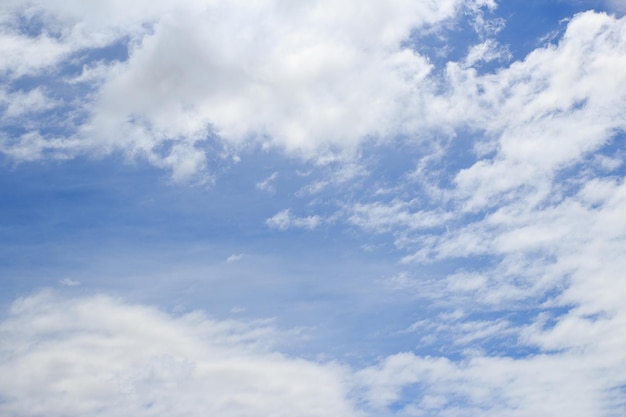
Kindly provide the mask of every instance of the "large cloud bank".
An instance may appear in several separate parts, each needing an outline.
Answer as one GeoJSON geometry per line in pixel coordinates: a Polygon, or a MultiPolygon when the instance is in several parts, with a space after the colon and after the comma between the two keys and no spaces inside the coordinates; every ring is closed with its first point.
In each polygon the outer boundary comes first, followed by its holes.
{"type": "Polygon", "coordinates": [[[32,160],[43,156],[70,157],[79,153],[121,151],[150,159],[154,164],[172,169],[176,178],[183,179],[206,168],[206,139],[216,135],[228,149],[252,143],[277,147],[308,158],[333,150],[352,150],[364,140],[387,139],[402,133],[414,133],[428,125],[431,63],[406,43],[415,34],[436,31],[436,24],[453,21],[461,12],[478,16],[482,10],[495,7],[491,1],[400,1],[344,2],[311,1],[290,3],[275,1],[241,2],[216,1],[127,3],[111,1],[97,3],[63,2],[4,2],[0,24],[4,59],[2,67],[5,101],[15,103],[5,113],[4,124],[20,123],[17,119],[56,108],[59,113],[39,124],[32,125],[17,139],[4,139],[3,151],[19,160],[32,160]],[[128,51],[128,56],[92,58],[115,45],[128,51]],[[31,76],[46,87],[16,88],[17,84],[31,76]],[[67,97],[67,90],[79,91],[78,96],[67,97]]]}
{"type": "Polygon", "coordinates": [[[17,416],[204,416],[209,415],[232,416],[356,416],[346,392],[346,371],[338,366],[291,358],[270,351],[267,346],[279,336],[265,323],[215,322],[198,313],[172,317],[150,308],[126,304],[107,297],[91,297],[66,300],[45,292],[14,302],[9,318],[0,323],[0,414],[17,416]]]}

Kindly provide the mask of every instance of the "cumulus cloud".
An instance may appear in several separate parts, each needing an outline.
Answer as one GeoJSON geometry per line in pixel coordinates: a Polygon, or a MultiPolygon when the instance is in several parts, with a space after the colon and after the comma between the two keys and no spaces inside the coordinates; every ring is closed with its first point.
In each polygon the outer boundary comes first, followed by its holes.
{"type": "Polygon", "coordinates": [[[555,413],[617,415],[623,413],[623,387],[626,380],[622,335],[626,328],[626,310],[621,301],[625,295],[621,275],[624,268],[626,227],[622,218],[626,208],[623,159],[619,144],[626,129],[624,114],[626,95],[623,66],[626,61],[625,20],[592,11],[574,16],[559,43],[535,50],[525,59],[493,73],[483,74],[454,62],[447,65],[448,84],[454,88],[449,97],[440,97],[441,112],[452,120],[465,120],[477,142],[467,150],[469,165],[456,171],[448,183],[450,172],[415,170],[413,180],[431,187],[417,198],[411,195],[413,183],[404,185],[396,194],[412,198],[352,204],[351,223],[376,233],[392,233],[397,247],[410,252],[403,262],[420,265],[462,262],[460,268],[430,280],[403,273],[385,281],[391,287],[455,310],[460,307],[496,315],[488,320],[476,320],[470,315],[452,323],[440,317],[416,323],[408,329],[421,337],[424,344],[449,340],[450,345],[469,343],[479,348],[465,353],[466,359],[456,362],[443,358],[422,357],[409,353],[390,357],[381,365],[363,371],[363,377],[372,381],[370,404],[380,407],[400,407],[406,415],[551,415],[555,413]],[[410,228],[433,205],[440,207],[432,222],[441,226],[434,231],[410,228]],[[504,319],[513,310],[525,312],[520,324],[504,319]],[[503,349],[496,339],[505,335],[512,337],[503,349]],[[419,395],[407,405],[407,388],[419,395]],[[523,352],[525,348],[536,349],[536,354],[502,352],[523,352]]]}
{"type": "Polygon", "coordinates": [[[277,337],[272,329],[259,323],[247,324],[233,321],[217,322],[197,313],[174,317],[147,307],[130,305],[105,296],[65,299],[46,292],[15,301],[0,325],[0,413],[22,417],[46,414],[51,417],[72,415],[91,416],[115,416],[131,414],[137,416],[203,416],[209,415],[232,416],[358,416],[347,397],[345,370],[337,365],[317,363],[288,357],[271,351],[263,341],[277,337]]]}
{"type": "Polygon", "coordinates": [[[482,43],[472,46],[465,59],[464,64],[467,67],[472,67],[479,63],[486,63],[495,60],[506,60],[510,58],[510,53],[504,46],[500,45],[493,39],[490,39],[482,43]]]}
{"type": "Polygon", "coordinates": [[[626,129],[622,111],[626,95],[621,67],[626,59],[626,45],[622,36],[626,20],[618,20],[605,14],[586,12],[573,18],[559,44],[535,50],[526,59],[496,73],[484,76],[476,76],[475,72],[463,70],[456,64],[448,64],[448,74],[457,90],[450,102],[458,104],[456,114],[471,112],[470,120],[473,125],[486,131],[494,142],[493,148],[498,150],[493,158],[479,160],[472,166],[459,172],[455,179],[459,192],[467,195],[466,210],[475,210],[498,203],[503,196],[515,197],[515,193],[533,191],[533,201],[545,197],[556,172],[581,161],[586,155],[600,149],[619,131],[626,129]]]}
{"type": "MultiPolygon", "coordinates": [[[[253,142],[264,147],[276,147],[309,159],[336,149],[353,151],[365,140],[390,138],[429,125],[424,115],[431,83],[427,78],[432,67],[428,59],[403,43],[418,30],[432,31],[436,23],[451,20],[465,9],[478,13],[481,8],[495,8],[495,2],[479,0],[413,1],[402,0],[369,2],[367,6],[355,1],[338,3],[325,0],[307,1],[289,5],[273,0],[254,2],[176,1],[134,2],[132,6],[111,0],[94,5],[71,2],[35,2],[3,2],[1,27],[6,58],[3,62],[6,84],[26,74],[62,72],[69,56],[76,57],[74,65],[84,69],[81,75],[64,75],[58,80],[72,84],[80,81],[96,92],[70,104],[84,116],[63,135],[71,140],[62,150],[67,154],[121,150],[132,156],[144,156],[155,164],[173,170],[175,179],[185,179],[206,167],[206,139],[215,137],[232,147],[253,142]],[[87,52],[118,44],[128,48],[128,57],[95,63],[87,61],[87,52]],[[34,32],[22,29],[20,18],[39,30],[34,32]]],[[[34,158],[42,156],[38,148],[29,150],[27,141],[20,141],[5,152],[18,159],[27,154],[34,158]]],[[[53,154],[59,151],[52,136],[42,135],[43,145],[53,154]]]]}
{"type": "Polygon", "coordinates": [[[425,210],[411,211],[411,206],[415,206],[415,202],[407,202],[395,200],[387,204],[382,203],[356,204],[350,208],[349,222],[362,228],[373,231],[380,232],[398,229],[407,230],[424,229],[428,229],[442,225],[451,216],[443,211],[431,211],[425,210]]]}
{"type": "MultiPolygon", "coordinates": [[[[26,104],[33,109],[69,105],[78,116],[61,134],[51,135],[35,123],[25,135],[3,144],[3,151],[14,158],[30,160],[54,154],[66,157],[82,152],[109,152],[119,149],[173,171],[175,179],[186,179],[207,168],[207,140],[216,138],[231,148],[252,142],[307,157],[318,157],[333,149],[355,149],[365,141],[406,134],[419,136],[430,130],[446,130],[466,124],[501,139],[498,144],[506,163],[497,159],[480,163],[459,174],[456,182],[474,196],[468,208],[489,198],[488,192],[501,193],[529,181],[543,169],[557,169],[607,140],[619,119],[624,81],[614,69],[623,65],[622,21],[593,11],[573,18],[559,46],[536,50],[524,60],[487,76],[478,76],[472,66],[508,54],[492,37],[473,47],[463,62],[447,64],[445,93],[440,95],[429,59],[404,44],[409,35],[455,17],[464,8],[479,16],[481,8],[495,8],[495,2],[451,0],[443,2],[374,2],[363,8],[359,2],[329,3],[319,0],[287,7],[270,0],[255,3],[173,2],[163,0],[147,6],[138,1],[132,8],[113,0],[90,6],[55,2],[4,2],[1,24],[6,52],[4,85],[8,86],[22,75],[44,70],[59,71],[66,57],[119,43],[128,48],[128,59],[100,63],[84,62],[85,73],[73,78],[86,82],[96,92],[69,103],[42,96],[41,88],[23,92],[22,105],[16,96],[7,115],[18,116],[26,104]],[[25,31],[19,23],[19,17],[39,29],[34,32],[25,31]],[[539,148],[550,150],[528,156],[523,154],[539,148]],[[566,146],[554,138],[569,136],[566,146]],[[588,116],[600,123],[584,124],[588,116]]],[[[481,18],[476,23],[486,31],[489,22],[481,18]]],[[[60,81],[74,82],[68,73],[60,81]]]]}
{"type": "Polygon", "coordinates": [[[448,116],[458,120],[465,116],[467,122],[484,133],[477,135],[477,145],[467,150],[474,160],[468,167],[454,172],[451,183],[439,182],[436,159],[434,172],[422,167],[412,174],[432,188],[424,195],[410,200],[397,198],[389,202],[354,203],[348,221],[370,231],[395,233],[397,246],[406,249],[417,248],[405,261],[424,262],[479,256],[505,257],[486,273],[486,278],[498,283],[499,299],[507,293],[531,296],[563,283],[562,278],[571,274],[571,254],[589,253],[589,246],[614,244],[621,233],[621,221],[613,215],[622,209],[623,180],[611,171],[622,165],[623,155],[609,146],[626,128],[623,112],[626,101],[626,80],[621,69],[626,60],[626,46],[623,35],[626,19],[617,19],[602,13],[588,12],[574,16],[559,44],[537,49],[525,59],[495,73],[480,75],[455,63],[448,64],[447,74],[454,89],[446,102],[448,116]],[[534,278],[515,289],[520,276],[534,278]],[[434,233],[423,233],[426,226],[440,226],[434,233]],[[616,224],[614,229],[608,231],[608,223],[616,224]],[[509,276],[511,287],[504,285],[509,276]],[[418,226],[419,234],[410,231],[418,226]],[[439,205],[436,212],[429,208],[439,205]]]}
{"type": "Polygon", "coordinates": [[[261,190],[270,192],[274,191],[274,186],[273,182],[277,179],[279,175],[278,172],[274,172],[269,176],[262,181],[256,183],[256,187],[261,190]]]}

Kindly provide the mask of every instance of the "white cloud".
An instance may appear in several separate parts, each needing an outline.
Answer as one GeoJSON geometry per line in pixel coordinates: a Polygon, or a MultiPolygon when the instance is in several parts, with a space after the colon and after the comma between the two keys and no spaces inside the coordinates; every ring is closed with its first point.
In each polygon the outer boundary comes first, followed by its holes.
{"type": "Polygon", "coordinates": [[[452,215],[439,210],[433,211],[424,210],[410,211],[415,202],[406,202],[395,200],[387,204],[380,203],[362,204],[357,204],[350,207],[350,214],[348,221],[353,224],[367,230],[382,232],[392,230],[399,228],[404,230],[427,229],[443,225],[452,215]]]}
{"type": "Polygon", "coordinates": [[[494,39],[489,39],[489,40],[471,47],[465,59],[464,63],[465,67],[472,67],[477,64],[490,62],[496,60],[500,60],[502,61],[510,59],[511,55],[507,48],[498,44],[494,39]]]}
{"type": "Polygon", "coordinates": [[[256,187],[261,190],[270,192],[274,191],[274,187],[273,183],[278,177],[278,172],[274,172],[269,176],[262,181],[257,183],[256,187]]]}
{"type": "Polygon", "coordinates": [[[624,357],[616,361],[615,355],[608,361],[600,355],[586,355],[579,352],[571,352],[560,355],[537,355],[519,359],[500,357],[473,356],[457,363],[442,358],[418,357],[409,353],[398,354],[388,358],[380,364],[359,372],[359,377],[367,391],[367,397],[372,406],[383,409],[402,399],[402,390],[412,385],[417,387],[418,395],[408,404],[403,402],[399,414],[421,416],[439,415],[452,416],[549,416],[565,414],[577,417],[592,415],[619,415],[623,393],[617,389],[624,381],[624,357]]]}
{"type": "Polygon", "coordinates": [[[620,69],[626,62],[626,44],[622,36],[626,20],[619,20],[604,14],[589,12],[575,16],[569,23],[566,33],[558,45],[535,50],[524,61],[515,63],[495,74],[478,77],[472,70],[463,70],[456,64],[448,64],[448,74],[456,92],[450,99],[456,109],[449,112],[453,118],[460,118],[462,114],[469,114],[469,122],[479,129],[484,129],[496,142],[497,154],[491,159],[478,160],[473,166],[458,173],[456,180],[458,193],[467,197],[466,210],[478,210],[488,205],[496,205],[508,193],[517,193],[523,187],[535,192],[525,198],[544,198],[557,171],[581,161],[583,157],[605,145],[617,131],[626,129],[622,109],[626,96],[625,77],[620,69]]]}
{"type": "Polygon", "coordinates": [[[626,381],[626,357],[623,351],[624,316],[589,317],[580,310],[551,328],[542,317],[529,326],[514,327],[507,321],[466,321],[466,312],[458,311],[440,315],[443,324],[430,321],[414,325],[411,332],[425,326],[428,332],[456,334],[454,343],[469,344],[481,339],[521,331],[522,342],[553,352],[519,357],[490,356],[469,351],[459,360],[403,353],[393,354],[361,369],[353,370],[331,363],[319,363],[286,356],[272,350],[274,346],[284,343],[283,336],[264,322],[214,321],[198,312],[174,317],[145,306],[127,304],[103,295],[65,299],[47,291],[15,301],[0,326],[0,413],[19,417],[44,413],[49,416],[78,415],[114,416],[130,412],[137,416],[204,415],[208,412],[221,415],[327,416],[404,415],[513,416],[525,415],[544,416],[566,413],[574,417],[620,410],[622,394],[619,389],[626,381]],[[404,392],[411,386],[413,394],[408,398],[404,392]]]}
{"type": "MultiPolygon", "coordinates": [[[[626,25],[626,19],[619,20],[604,14],[588,12],[573,17],[560,44],[536,50],[525,59],[493,74],[479,75],[472,69],[463,69],[459,64],[448,64],[449,83],[455,88],[445,105],[450,107],[441,113],[456,121],[466,119],[474,128],[486,131],[483,141],[491,141],[494,152],[469,155],[476,160],[470,167],[457,172],[450,188],[428,189],[426,204],[418,199],[396,199],[389,203],[353,203],[351,222],[371,231],[395,233],[397,247],[416,250],[404,260],[421,262],[478,256],[502,257],[495,267],[481,272],[489,284],[478,292],[493,301],[538,295],[555,286],[560,286],[577,267],[571,254],[589,254],[589,246],[610,245],[619,239],[621,221],[612,214],[626,209],[621,201],[622,185],[611,178],[603,179],[589,169],[595,164],[606,171],[622,165],[623,155],[619,153],[589,159],[626,128],[623,111],[626,100],[626,76],[622,69],[626,62],[626,43],[622,34],[626,25]],[[416,225],[437,225],[447,230],[442,233],[411,232],[416,225]],[[564,183],[558,176],[562,171],[580,166],[581,171],[564,183]],[[612,189],[612,199],[606,194],[591,202],[589,196],[598,186],[600,190],[612,189]],[[445,206],[440,212],[429,212],[423,206],[445,206]],[[616,224],[611,230],[605,226],[606,218],[616,224]]],[[[413,173],[427,184],[433,184],[432,172],[422,169],[413,173]]],[[[610,249],[612,254],[620,251],[616,245],[610,249]]]]}
{"type": "Polygon", "coordinates": [[[71,51],[69,47],[60,43],[56,39],[46,36],[42,36],[36,39],[11,33],[3,32],[0,32],[0,53],[4,58],[0,64],[0,74],[9,74],[14,77],[17,77],[38,71],[44,68],[55,64],[68,55],[71,51]]]}
{"type": "Polygon", "coordinates": [[[72,415],[91,416],[163,416],[182,415],[190,417],[211,415],[230,416],[358,416],[347,397],[345,370],[334,364],[323,364],[288,357],[265,349],[258,341],[274,336],[271,329],[233,321],[219,322],[211,320],[197,312],[176,318],[144,306],[130,305],[102,296],[66,300],[45,292],[16,301],[12,306],[10,313],[0,324],[0,412],[4,415],[27,416],[44,414],[51,417],[72,415]]]}
{"type": "Polygon", "coordinates": [[[317,161],[317,170],[322,172],[323,178],[306,185],[296,192],[296,196],[303,197],[317,194],[329,188],[338,188],[345,185],[351,185],[360,178],[364,178],[369,174],[363,165],[351,158],[345,158],[341,155],[334,155],[320,155],[317,161]]]}
{"type": "Polygon", "coordinates": [[[118,121],[114,129],[137,129],[141,139],[148,135],[153,146],[169,138],[178,138],[188,148],[206,136],[209,127],[224,140],[235,145],[252,139],[310,157],[330,146],[355,147],[365,136],[376,136],[401,129],[396,120],[403,101],[410,100],[415,83],[426,75],[430,67],[424,58],[398,45],[420,21],[450,17],[454,11],[453,2],[445,2],[431,10],[422,3],[398,1],[394,3],[373,3],[367,9],[356,3],[328,4],[317,2],[276,10],[272,2],[259,2],[255,7],[223,4],[200,13],[180,9],[157,23],[152,34],[146,35],[134,49],[128,62],[118,66],[102,89],[102,98],[95,109],[92,130],[98,132],[112,120],[118,121]],[[125,125],[129,115],[136,116],[130,127],[125,125]]]}
{"type": "MultiPolygon", "coordinates": [[[[444,266],[457,261],[462,265],[454,272],[427,279],[401,274],[387,281],[391,287],[455,310],[460,307],[496,315],[494,319],[477,321],[469,317],[451,324],[443,320],[420,321],[408,329],[419,333],[426,329],[437,334],[424,344],[449,339],[452,345],[467,343],[481,348],[458,362],[406,353],[393,356],[380,365],[361,372],[365,380],[371,379],[369,403],[382,409],[395,403],[405,415],[500,416],[569,414],[574,416],[623,414],[623,388],[626,382],[626,357],[623,346],[626,327],[625,288],[623,280],[626,232],[626,188],[622,172],[616,172],[625,160],[618,143],[626,130],[625,108],[626,20],[591,12],[575,15],[560,43],[533,51],[526,59],[484,76],[453,62],[447,66],[452,93],[432,106],[454,123],[464,119],[473,130],[483,133],[482,148],[470,154],[470,167],[457,172],[451,185],[424,194],[425,202],[411,196],[409,184],[396,192],[403,197],[388,203],[353,204],[355,211],[370,208],[365,212],[383,214],[352,223],[374,232],[393,232],[397,246],[414,252],[403,260],[420,264],[436,262],[444,266]],[[440,219],[445,233],[410,232],[410,218],[433,204],[447,209],[440,219]],[[523,311],[528,323],[516,324],[503,319],[510,310],[523,311]],[[505,334],[515,338],[514,344],[499,350],[492,340],[505,334]],[[536,355],[516,354],[526,346],[539,351],[536,355]],[[406,389],[420,394],[407,404],[406,389]]],[[[438,178],[422,168],[413,172],[417,179],[433,186],[438,178]]]]}
{"type": "MultiPolygon", "coordinates": [[[[251,142],[280,148],[304,157],[317,157],[338,149],[354,150],[366,140],[392,138],[399,134],[425,135],[433,129],[446,131],[465,122],[498,138],[502,160],[485,161],[457,175],[460,188],[473,196],[467,209],[486,203],[491,193],[501,193],[549,174],[603,143],[620,125],[620,101],[624,94],[622,69],[624,57],[620,33],[624,21],[593,12],[575,16],[559,46],[536,50],[525,60],[488,76],[478,76],[469,65],[503,56],[493,38],[473,47],[463,64],[449,63],[446,82],[451,94],[436,95],[429,59],[401,45],[411,32],[452,18],[464,7],[479,17],[478,7],[495,8],[494,2],[450,0],[443,2],[374,2],[363,8],[359,2],[328,3],[321,0],[286,7],[267,0],[255,3],[189,2],[160,1],[149,5],[137,1],[131,8],[117,1],[100,2],[97,6],[60,2],[5,2],[3,16],[21,15],[41,21],[45,35],[38,37],[21,32],[16,21],[6,18],[0,22],[7,40],[7,71],[17,74],[55,66],[70,53],[127,41],[130,55],[128,61],[86,66],[88,74],[104,77],[94,84],[96,101],[77,104],[92,116],[79,125],[73,138],[42,137],[43,153],[21,138],[6,152],[17,159],[60,153],[65,157],[81,152],[107,152],[120,149],[174,171],[174,179],[183,180],[208,167],[203,142],[214,133],[226,144],[236,147],[251,142]],[[566,146],[549,138],[569,136],[566,146]],[[598,123],[583,123],[590,118],[598,123]]],[[[489,26],[485,20],[477,19],[478,26],[489,26]]]]}
{"type": "Polygon", "coordinates": [[[481,346],[477,341],[483,341],[486,339],[500,338],[511,335],[515,336],[522,330],[514,327],[509,321],[504,319],[488,320],[476,321],[478,320],[468,320],[458,321],[455,315],[458,311],[441,315],[436,319],[425,319],[414,323],[402,332],[407,333],[418,332],[426,335],[427,340],[436,341],[439,343],[446,341],[455,345],[462,345],[481,346]]]}
{"type": "Polygon", "coordinates": [[[64,278],[58,282],[64,286],[70,286],[68,287],[76,286],[80,285],[80,281],[69,279],[71,278],[64,278]]]}
{"type": "MultiPolygon", "coordinates": [[[[91,104],[79,103],[79,110],[91,116],[76,127],[75,138],[82,146],[63,149],[64,153],[125,151],[132,156],[144,156],[157,165],[174,170],[174,179],[185,179],[207,166],[202,142],[215,133],[222,142],[235,147],[251,143],[280,148],[297,155],[312,159],[329,152],[353,152],[363,141],[392,138],[401,133],[414,133],[431,124],[424,114],[431,83],[427,78],[432,66],[427,59],[402,44],[415,30],[432,30],[437,22],[450,21],[465,7],[477,12],[480,7],[495,8],[494,2],[469,0],[415,1],[402,0],[369,2],[367,6],[353,0],[340,3],[320,0],[288,4],[272,0],[254,2],[192,1],[123,2],[112,0],[91,4],[62,1],[3,2],[3,16],[18,16],[35,21],[43,27],[41,36],[26,33],[11,19],[0,22],[5,38],[5,71],[13,77],[46,69],[55,70],[70,55],[121,42],[129,46],[129,60],[122,62],[86,62],[85,73],[65,82],[86,81],[97,90],[89,96],[91,104]]],[[[42,154],[34,150],[11,153],[13,157],[42,154]]],[[[50,154],[58,150],[51,142],[50,154]]]]}
{"type": "Polygon", "coordinates": [[[29,91],[21,91],[9,93],[5,91],[0,91],[0,103],[7,106],[2,115],[5,118],[15,118],[27,114],[40,112],[54,107],[57,103],[53,100],[47,97],[41,88],[36,88],[29,91]]]}
{"type": "MultiPolygon", "coordinates": [[[[448,63],[443,80],[436,80],[428,59],[399,45],[412,29],[455,16],[462,2],[392,2],[296,3],[279,7],[267,0],[245,5],[219,2],[176,5],[160,1],[152,13],[149,30],[141,29],[146,20],[134,9],[124,12],[121,2],[101,2],[101,16],[91,16],[85,5],[74,9],[55,3],[45,15],[68,33],[55,39],[46,35],[33,39],[5,30],[7,54],[14,58],[2,68],[8,74],[24,74],[52,66],[71,51],[109,42],[129,33],[121,27],[133,27],[130,60],[97,71],[103,84],[90,108],[91,117],[75,136],[50,138],[31,131],[2,145],[2,151],[19,160],[33,160],[53,151],[64,157],[96,148],[105,152],[121,149],[172,170],[175,179],[186,179],[208,166],[204,140],[213,133],[232,148],[252,143],[322,160],[338,148],[352,150],[364,142],[409,132],[418,140],[432,128],[446,134],[461,126],[480,138],[480,143],[467,151],[467,167],[451,173],[429,167],[447,159],[444,145],[423,157],[412,179],[427,189],[421,201],[406,183],[389,192],[396,199],[356,201],[350,193],[346,221],[373,233],[392,232],[397,247],[409,251],[404,262],[451,264],[462,260],[463,267],[425,280],[403,272],[387,281],[396,290],[414,293],[448,307],[495,312],[526,309],[526,323],[515,324],[500,317],[490,320],[440,318],[424,325],[453,345],[468,345],[504,334],[516,336],[518,345],[538,350],[536,355],[515,357],[474,351],[458,362],[408,353],[393,355],[355,374],[367,401],[381,416],[400,399],[405,415],[521,416],[619,414],[626,376],[623,336],[626,330],[626,286],[622,285],[626,261],[626,186],[619,170],[625,155],[607,145],[626,129],[626,20],[588,11],[572,18],[562,39],[490,74],[481,75],[471,66],[499,56],[496,43],[483,39],[462,62],[448,63]],[[92,18],[97,30],[83,41],[78,40],[92,18]],[[417,385],[419,394],[407,402],[402,390],[417,385]],[[550,317],[549,306],[568,310],[550,317]],[[435,94],[435,80],[446,84],[435,94]]],[[[67,302],[35,297],[16,305],[13,316],[2,323],[1,359],[13,354],[0,373],[0,411],[57,415],[90,413],[105,403],[109,412],[168,413],[173,404],[185,404],[185,413],[303,415],[352,415],[340,369],[258,351],[219,333],[208,341],[187,318],[172,318],[153,311],[100,298],[67,302]],[[129,317],[132,329],[114,317],[129,317]]],[[[298,218],[287,208],[265,221],[268,227],[314,229],[327,220],[317,215],[298,218]]],[[[354,163],[333,184],[350,184],[367,170],[354,163]]],[[[299,191],[298,197],[315,194],[334,182],[322,179],[299,191]]],[[[200,319],[204,331],[231,326],[200,319]]],[[[45,103],[35,93],[22,102],[45,103]]],[[[18,100],[13,115],[26,115],[18,100]]],[[[490,36],[501,27],[497,25],[481,34],[490,36]]],[[[235,339],[249,337],[234,330],[235,339]]]]}
{"type": "Polygon", "coordinates": [[[266,223],[269,227],[284,230],[291,228],[295,228],[314,229],[321,224],[323,220],[320,216],[316,215],[305,217],[298,217],[293,215],[289,209],[286,209],[279,212],[270,218],[266,220],[266,223]]]}

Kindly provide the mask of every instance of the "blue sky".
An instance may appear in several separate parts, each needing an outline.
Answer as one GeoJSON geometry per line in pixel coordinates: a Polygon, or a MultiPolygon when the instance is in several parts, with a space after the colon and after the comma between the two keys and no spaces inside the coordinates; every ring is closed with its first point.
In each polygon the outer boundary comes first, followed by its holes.
{"type": "Polygon", "coordinates": [[[5,1],[0,8],[0,398],[0,414],[15,416],[293,416],[622,416],[626,411],[626,283],[622,274],[626,265],[626,150],[626,8],[619,0],[498,2],[491,0],[302,2],[195,0],[73,2],[5,1]]]}

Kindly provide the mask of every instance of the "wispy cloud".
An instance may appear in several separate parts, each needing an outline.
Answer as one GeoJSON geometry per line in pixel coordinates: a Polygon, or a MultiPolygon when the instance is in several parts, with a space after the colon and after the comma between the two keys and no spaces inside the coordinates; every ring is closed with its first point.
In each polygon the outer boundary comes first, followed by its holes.
{"type": "Polygon", "coordinates": [[[266,224],[271,228],[275,228],[281,230],[285,230],[291,228],[295,228],[314,229],[320,225],[323,219],[319,216],[315,215],[304,217],[298,217],[293,215],[290,209],[285,209],[266,220],[266,224]]]}
{"type": "Polygon", "coordinates": [[[63,279],[58,282],[61,284],[61,285],[71,287],[80,285],[80,281],[69,279],[71,278],[63,278],[63,279]]]}
{"type": "Polygon", "coordinates": [[[274,182],[278,177],[279,176],[278,172],[274,172],[269,176],[267,178],[260,182],[256,183],[256,187],[261,190],[270,192],[274,191],[274,182]]]}
{"type": "Polygon", "coordinates": [[[233,263],[238,261],[242,259],[245,256],[242,254],[231,254],[226,260],[227,263],[233,263]]]}

